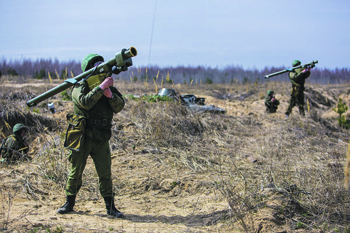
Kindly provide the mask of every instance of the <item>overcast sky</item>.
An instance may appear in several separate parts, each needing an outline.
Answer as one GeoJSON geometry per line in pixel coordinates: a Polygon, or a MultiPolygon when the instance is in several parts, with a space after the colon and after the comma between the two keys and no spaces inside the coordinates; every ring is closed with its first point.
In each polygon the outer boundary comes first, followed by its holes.
{"type": "Polygon", "coordinates": [[[223,68],[227,66],[241,66],[245,68],[261,68],[275,66],[284,66],[289,67],[294,59],[299,59],[304,63],[319,59],[318,68],[348,68],[350,59],[350,35],[349,31],[350,15],[350,0],[342,0],[224,0],[94,0],[0,0],[0,59],[41,58],[56,58],[61,61],[75,60],[80,61],[89,53],[97,53],[104,56],[105,60],[112,58],[120,49],[134,46],[138,51],[138,56],[132,59],[135,67],[157,65],[161,67],[174,66],[202,66],[223,68]]]}

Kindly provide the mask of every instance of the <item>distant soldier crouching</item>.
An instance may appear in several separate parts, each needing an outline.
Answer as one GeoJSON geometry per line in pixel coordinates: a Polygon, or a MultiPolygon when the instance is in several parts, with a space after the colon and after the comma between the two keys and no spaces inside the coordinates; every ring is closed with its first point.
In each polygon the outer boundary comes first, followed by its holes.
{"type": "Polygon", "coordinates": [[[13,130],[13,134],[9,136],[4,140],[2,144],[1,149],[2,162],[10,163],[15,161],[24,160],[29,160],[33,159],[31,157],[27,155],[29,148],[27,143],[25,140],[27,131],[27,127],[24,125],[19,123],[14,126],[13,130]]]}
{"type": "Polygon", "coordinates": [[[278,108],[279,103],[280,104],[278,100],[276,99],[274,95],[274,91],[273,90],[269,90],[267,93],[268,96],[266,97],[265,101],[266,111],[269,113],[275,113],[278,108]]]}

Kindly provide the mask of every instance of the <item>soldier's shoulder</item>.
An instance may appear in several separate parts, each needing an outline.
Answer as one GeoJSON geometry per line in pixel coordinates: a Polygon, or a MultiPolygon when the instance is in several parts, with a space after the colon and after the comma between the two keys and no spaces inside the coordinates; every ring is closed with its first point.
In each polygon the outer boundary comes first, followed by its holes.
{"type": "Polygon", "coordinates": [[[6,142],[4,143],[8,144],[12,144],[17,142],[17,138],[16,135],[12,134],[13,135],[9,135],[6,139],[6,142]]]}
{"type": "Polygon", "coordinates": [[[76,84],[75,85],[72,91],[72,95],[76,95],[82,93],[88,93],[90,90],[88,85],[86,81],[81,81],[83,82],[80,82],[76,84]]]}
{"type": "Polygon", "coordinates": [[[86,84],[87,86],[86,81],[82,81],[77,83],[74,85],[73,91],[76,90],[83,88],[86,84]]]}
{"type": "Polygon", "coordinates": [[[14,134],[10,134],[12,135],[9,135],[7,139],[9,140],[13,140],[16,141],[17,140],[17,136],[14,134]]]}

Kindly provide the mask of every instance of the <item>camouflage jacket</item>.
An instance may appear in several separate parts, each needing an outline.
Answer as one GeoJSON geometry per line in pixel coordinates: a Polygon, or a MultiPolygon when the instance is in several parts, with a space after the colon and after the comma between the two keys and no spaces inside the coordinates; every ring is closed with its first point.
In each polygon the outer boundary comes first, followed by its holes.
{"type": "Polygon", "coordinates": [[[8,137],[7,138],[5,142],[1,151],[2,158],[14,161],[21,159],[23,156],[23,155],[27,154],[28,150],[29,150],[28,146],[26,146],[24,142],[18,135],[14,134],[13,134],[8,137]]]}
{"type": "Polygon", "coordinates": [[[265,100],[266,111],[271,112],[275,112],[277,110],[278,106],[280,103],[275,97],[275,100],[273,101],[271,101],[271,97],[269,96],[267,96],[265,100]]]}
{"type": "Polygon", "coordinates": [[[111,136],[111,122],[113,118],[113,113],[117,113],[121,111],[124,107],[125,103],[121,93],[114,87],[110,87],[112,94],[112,98],[109,98],[103,95],[103,90],[98,86],[90,90],[90,89],[86,81],[76,84],[72,92],[72,98],[74,105],[74,113],[81,116],[85,116],[87,119],[87,123],[86,136],[98,141],[103,140],[109,140],[111,136]],[[94,121],[96,120],[105,120],[108,122],[107,125],[99,124],[90,124],[90,121],[94,121]]]}
{"type": "Polygon", "coordinates": [[[305,69],[303,68],[299,68],[292,72],[289,72],[289,77],[292,84],[296,84],[300,85],[300,90],[305,90],[304,86],[305,84],[305,80],[310,77],[311,72],[309,71],[308,71],[304,73],[302,71],[305,69]]]}

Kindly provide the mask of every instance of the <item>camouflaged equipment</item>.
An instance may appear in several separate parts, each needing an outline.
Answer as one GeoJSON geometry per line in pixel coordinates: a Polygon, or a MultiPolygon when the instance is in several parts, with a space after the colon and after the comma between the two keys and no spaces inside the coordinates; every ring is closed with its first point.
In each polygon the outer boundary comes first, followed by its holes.
{"type": "Polygon", "coordinates": [[[296,66],[291,68],[285,69],[281,71],[276,72],[271,74],[266,75],[265,78],[266,79],[268,79],[274,76],[276,76],[284,73],[296,71],[294,70],[299,69],[311,68],[315,67],[315,64],[318,63],[318,60],[314,61],[312,61],[312,62],[301,65],[296,66]]]}
{"type": "Polygon", "coordinates": [[[23,129],[27,129],[28,128],[24,125],[20,123],[19,123],[15,125],[13,129],[13,133],[16,133],[23,129]]]}
{"type": "Polygon", "coordinates": [[[82,60],[81,67],[82,71],[85,72],[85,71],[91,69],[89,68],[93,68],[93,64],[98,61],[100,61],[104,62],[104,58],[100,55],[96,54],[89,54],[82,60]]]}
{"type": "MultiPolygon", "coordinates": [[[[63,91],[79,82],[86,79],[91,76],[104,73],[108,77],[114,74],[119,74],[120,72],[127,71],[129,67],[133,65],[132,61],[132,57],[137,56],[137,50],[133,46],[128,49],[123,49],[115,54],[115,56],[109,60],[102,63],[92,69],[87,70],[81,74],[69,79],[64,80],[64,82],[58,86],[49,90],[42,94],[28,101],[27,102],[27,106],[32,107],[36,105],[40,102],[49,98],[63,91]]],[[[84,67],[87,68],[89,67],[84,67]]]]}

